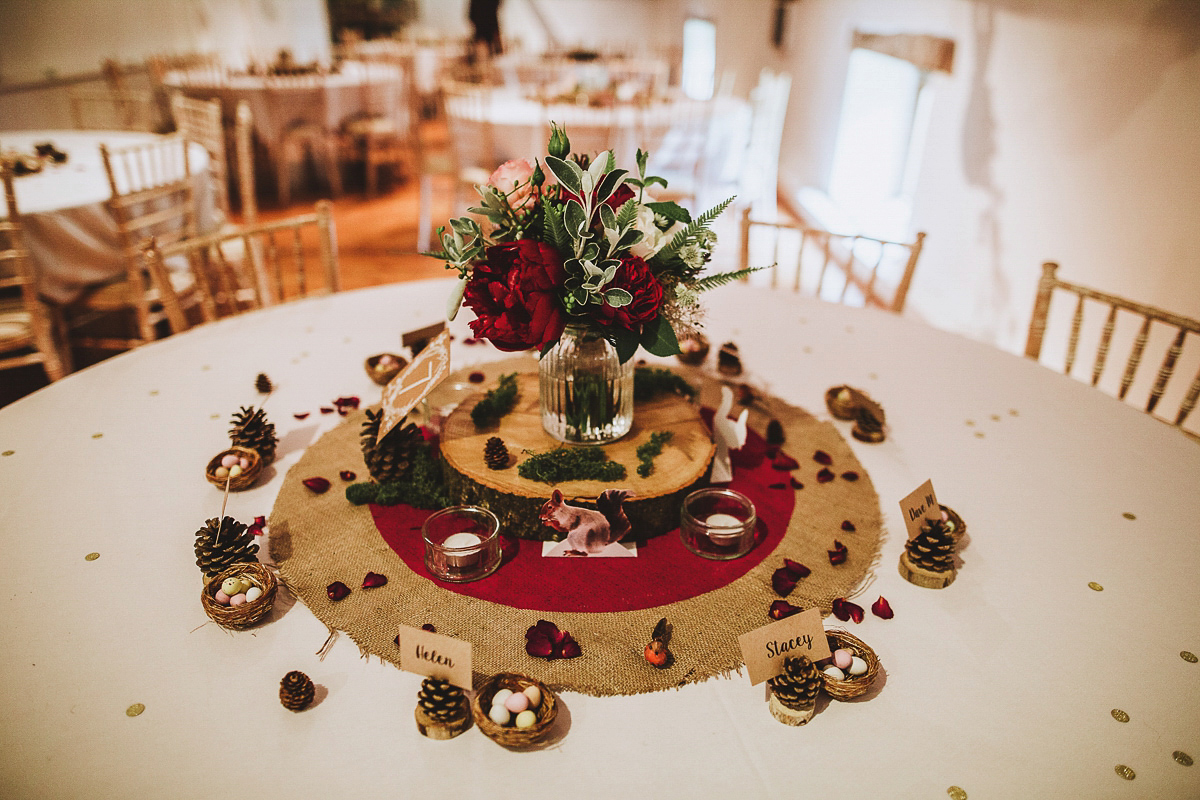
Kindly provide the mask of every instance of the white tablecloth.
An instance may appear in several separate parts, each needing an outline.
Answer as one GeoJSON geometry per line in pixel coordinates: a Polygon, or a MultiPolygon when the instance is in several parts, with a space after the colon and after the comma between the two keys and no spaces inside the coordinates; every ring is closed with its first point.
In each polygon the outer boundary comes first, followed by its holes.
{"type": "MultiPolygon", "coordinates": [[[[255,403],[254,375],[265,371],[278,386],[266,406],[281,435],[279,459],[260,487],[230,496],[228,514],[246,521],[269,512],[283,476],[308,444],[342,419],[316,412],[340,394],[379,399],[361,366],[365,356],[397,348],[400,332],[436,322],[450,283],[435,281],[352,292],[225,320],[116,357],[0,410],[0,620],[0,787],[12,798],[207,798],[232,790],[246,797],[737,797],[938,798],[957,785],[972,798],[1200,797],[1200,769],[1175,763],[1174,750],[1200,756],[1200,666],[1181,659],[1180,651],[1200,652],[1200,446],[1135,409],[1026,360],[877,311],[846,308],[735,285],[709,294],[711,339],[739,343],[750,383],[824,417],[823,391],[842,382],[862,387],[886,407],[891,431],[882,445],[850,442],[880,496],[889,533],[873,583],[856,598],[862,606],[887,596],[897,616],[848,626],[878,651],[884,671],[882,689],[869,701],[824,705],[807,727],[786,728],[769,715],[763,690],[741,674],[651,695],[602,698],[562,695],[570,730],[558,745],[537,753],[509,753],[473,729],[448,743],[421,738],[411,718],[421,678],[360,655],[344,636],[319,660],[328,631],[304,606],[279,602],[272,621],[250,632],[229,633],[206,621],[192,549],[193,531],[220,510],[221,494],[201,476],[206,461],[225,444],[229,416],[239,405],[255,403]],[[905,533],[896,502],[926,479],[968,523],[970,539],[956,583],[941,592],[914,587],[896,573],[905,533]],[[277,703],[278,680],[292,668],[307,672],[322,689],[316,707],[295,715],[277,703]],[[1129,784],[1113,770],[1122,763],[1137,773],[1129,784]],[[142,716],[125,716],[133,702],[146,705],[142,716]]],[[[487,346],[464,346],[467,313],[452,324],[456,367],[502,356],[487,346]]],[[[789,442],[789,450],[806,458],[804,442],[789,442]]]]}
{"type": "MultiPolygon", "coordinates": [[[[116,221],[105,203],[112,196],[99,149],[101,142],[115,148],[151,141],[156,134],[127,132],[53,130],[0,132],[0,150],[32,153],[35,144],[49,142],[69,155],[66,164],[46,166],[41,173],[16,178],[14,182],[17,206],[22,218],[24,236],[41,295],[52,302],[67,303],[75,299],[88,287],[110,281],[126,272],[116,221]]],[[[195,180],[198,229],[211,229],[216,216],[211,180],[195,180]]],[[[193,175],[207,174],[209,159],[202,145],[193,143],[189,148],[189,166],[193,175]]],[[[0,219],[8,215],[0,203],[0,219]]]]}

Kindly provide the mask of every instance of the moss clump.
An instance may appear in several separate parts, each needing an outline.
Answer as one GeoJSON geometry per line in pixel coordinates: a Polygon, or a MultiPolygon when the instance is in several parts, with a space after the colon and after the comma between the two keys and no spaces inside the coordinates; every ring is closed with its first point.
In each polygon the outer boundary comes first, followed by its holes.
{"type": "Polygon", "coordinates": [[[575,480],[596,480],[610,482],[627,478],[626,466],[609,460],[601,447],[595,446],[580,447],[561,447],[542,453],[533,454],[518,466],[518,475],[528,479],[552,484],[575,480]]]}
{"type": "Polygon", "coordinates": [[[647,477],[654,472],[653,460],[662,453],[663,446],[673,438],[673,431],[659,431],[651,434],[650,439],[636,448],[636,454],[639,460],[639,465],[637,469],[637,474],[642,477],[647,477]]]}
{"type": "Polygon", "coordinates": [[[413,458],[411,472],[405,481],[380,483],[359,483],[348,486],[346,490],[346,500],[356,505],[371,503],[388,506],[403,503],[420,509],[434,509],[448,507],[451,503],[443,481],[442,469],[428,448],[417,450],[413,458]]]}
{"type": "Polygon", "coordinates": [[[634,397],[636,402],[648,400],[660,394],[671,393],[690,399],[696,395],[697,390],[677,374],[668,369],[647,367],[636,367],[634,374],[634,397]]]}
{"type": "Polygon", "coordinates": [[[517,373],[513,372],[500,377],[496,388],[488,390],[484,396],[471,411],[471,419],[477,427],[484,427],[497,422],[500,418],[513,410],[517,401],[517,373]]]}

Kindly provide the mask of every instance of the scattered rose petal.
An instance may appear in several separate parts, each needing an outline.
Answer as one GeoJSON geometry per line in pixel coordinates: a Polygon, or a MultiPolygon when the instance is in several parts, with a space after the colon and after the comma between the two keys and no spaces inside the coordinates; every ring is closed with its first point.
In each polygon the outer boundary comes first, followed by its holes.
{"type": "Polygon", "coordinates": [[[293,415],[295,419],[299,420],[303,420],[307,418],[310,414],[310,412],[303,412],[301,413],[294,413],[293,415]]]}
{"type": "Polygon", "coordinates": [[[388,581],[387,576],[369,571],[363,579],[362,589],[377,588],[386,585],[388,581]]]}
{"type": "Polygon", "coordinates": [[[844,598],[836,598],[832,604],[832,610],[835,617],[842,621],[847,621],[852,619],[855,623],[861,623],[864,617],[864,609],[860,606],[844,598]]]}
{"type": "Polygon", "coordinates": [[[836,540],[834,542],[834,549],[827,551],[831,565],[839,565],[843,563],[847,560],[848,550],[845,545],[836,540]]]}
{"type": "Polygon", "coordinates": [[[786,601],[782,600],[777,600],[772,603],[769,610],[768,615],[772,620],[780,620],[795,614],[800,613],[803,609],[792,605],[786,601]]]}
{"type": "Polygon", "coordinates": [[[561,658],[568,659],[578,657],[582,655],[582,651],[580,646],[569,633],[565,633],[561,648],[561,658]]]}
{"type": "Polygon", "coordinates": [[[841,477],[845,480],[852,482],[859,480],[859,474],[855,471],[846,471],[841,474],[841,477]]]}
{"type": "Polygon", "coordinates": [[[811,570],[801,563],[785,558],[784,561],[786,569],[798,578],[806,578],[811,574],[811,570]]]}
{"type": "Polygon", "coordinates": [[[333,401],[334,406],[338,408],[359,409],[361,401],[358,396],[344,396],[338,398],[333,401]]]}
{"type": "Polygon", "coordinates": [[[472,371],[468,377],[468,380],[472,383],[480,383],[484,382],[486,376],[483,372],[479,371],[472,371]]]}
{"type": "Polygon", "coordinates": [[[421,629],[430,632],[436,633],[436,629],[434,625],[430,623],[426,623],[421,626],[421,629]]]}
{"type": "Polygon", "coordinates": [[[768,488],[775,489],[787,489],[787,484],[783,482],[777,482],[768,485],[768,488]]]}
{"type": "Polygon", "coordinates": [[[327,595],[331,601],[340,601],[350,594],[350,590],[343,582],[337,581],[327,585],[327,595]]]}
{"type": "Polygon", "coordinates": [[[400,646],[399,637],[398,633],[394,638],[393,640],[395,645],[398,647],[400,646]]]}
{"type": "Polygon", "coordinates": [[[781,452],[779,452],[773,459],[772,464],[772,468],[782,471],[788,471],[796,469],[799,465],[795,459],[781,452]]]}
{"type": "Polygon", "coordinates": [[[333,407],[323,406],[320,409],[320,413],[324,414],[328,414],[333,413],[335,409],[333,407]]]}
{"type": "Polygon", "coordinates": [[[856,532],[856,527],[852,522],[848,520],[844,520],[841,524],[841,530],[848,532],[856,532]]]}
{"type": "Polygon", "coordinates": [[[546,620],[539,620],[537,624],[528,629],[526,633],[526,650],[529,655],[550,660],[561,658],[573,658],[582,655],[582,651],[579,645],[568,632],[560,631],[555,624],[546,620]]]}
{"type": "Polygon", "coordinates": [[[818,450],[814,452],[813,460],[820,464],[827,466],[832,464],[832,459],[829,454],[822,450],[818,450]]]}
{"type": "Polygon", "coordinates": [[[775,592],[781,596],[787,596],[795,587],[799,578],[795,575],[785,566],[774,571],[772,578],[772,586],[775,592]]]}
{"type": "Polygon", "coordinates": [[[778,446],[785,442],[785,435],[781,424],[776,418],[769,421],[766,430],[766,442],[770,445],[778,446]]]}
{"type": "Polygon", "coordinates": [[[473,336],[471,336],[464,339],[463,342],[466,345],[471,346],[479,344],[483,341],[482,340],[473,336]]]}
{"type": "Polygon", "coordinates": [[[339,472],[340,478],[344,481],[353,481],[356,477],[356,473],[352,471],[348,470],[343,470],[339,472]]]}
{"type": "Polygon", "coordinates": [[[794,477],[791,477],[790,481],[793,489],[799,490],[804,488],[804,484],[799,481],[794,477]]]}
{"type": "Polygon", "coordinates": [[[817,475],[817,479],[819,483],[826,483],[834,480],[835,476],[833,472],[826,468],[822,468],[817,475]]]}
{"type": "Polygon", "coordinates": [[[316,494],[321,494],[328,490],[331,485],[329,480],[319,476],[302,480],[304,486],[316,494]]]}
{"type": "Polygon", "coordinates": [[[871,607],[872,613],[883,619],[892,619],[894,616],[894,612],[887,600],[880,595],[877,601],[871,607]]]}
{"type": "Polygon", "coordinates": [[[767,447],[764,452],[766,459],[774,460],[780,451],[779,446],[775,445],[767,447]]]}

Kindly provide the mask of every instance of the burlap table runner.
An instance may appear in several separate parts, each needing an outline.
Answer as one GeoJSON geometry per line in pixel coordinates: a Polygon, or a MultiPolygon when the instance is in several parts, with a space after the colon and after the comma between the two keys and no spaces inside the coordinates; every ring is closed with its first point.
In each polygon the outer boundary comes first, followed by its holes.
{"type": "MultiPolygon", "coordinates": [[[[751,407],[750,426],[761,433],[772,416],[782,423],[786,436],[784,451],[800,461],[794,474],[806,487],[796,491],[796,504],[788,530],[774,552],[745,575],[722,588],[675,603],[636,611],[594,613],[529,611],[465,596],[445,589],[407,566],[382,538],[367,507],[347,502],[336,474],[345,468],[366,476],[358,441],[363,413],[354,414],[311,446],[286,476],[269,520],[269,548],[284,584],[332,630],[344,631],[362,650],[398,665],[397,626],[433,624],[439,633],[472,641],[476,678],[504,671],[526,674],[554,687],[599,696],[636,694],[685,685],[738,669],[743,662],[736,637],[769,622],[768,608],[779,597],[771,587],[771,574],[789,557],[813,569],[786,599],[800,608],[819,607],[827,615],[835,598],[847,596],[864,580],[878,556],[883,536],[880,504],[870,480],[835,426],[774,398],[765,397],[751,407]],[[548,661],[529,656],[524,650],[526,630],[545,617],[578,640],[584,654],[576,659],[548,661]],[[661,671],[644,662],[643,650],[657,621],[665,616],[675,629],[669,646],[676,660],[661,671]],[[831,455],[833,473],[858,472],[859,480],[816,481],[821,466],[811,458],[818,449],[831,455]],[[334,489],[317,496],[302,485],[303,479],[320,475],[334,480],[334,489]],[[847,562],[832,567],[826,554],[837,538],[850,548],[847,562]],[[368,570],[389,576],[387,586],[369,590],[357,589],[368,570]],[[326,597],[327,584],[340,580],[354,591],[337,603],[326,597]],[[845,519],[854,519],[855,533],[840,530],[845,519]]],[[[699,372],[682,371],[701,391],[698,401],[712,408],[718,404],[720,384],[699,372]]],[[[504,366],[487,369],[498,375],[504,366]]]]}

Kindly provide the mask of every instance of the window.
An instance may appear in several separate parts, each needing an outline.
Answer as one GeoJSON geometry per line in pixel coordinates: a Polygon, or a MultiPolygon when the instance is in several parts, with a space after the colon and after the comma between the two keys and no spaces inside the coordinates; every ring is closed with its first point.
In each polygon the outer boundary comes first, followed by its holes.
{"type": "Polygon", "coordinates": [[[698,100],[708,100],[713,96],[716,54],[715,24],[710,20],[698,18],[688,18],[684,24],[682,75],[682,86],[685,94],[690,98],[698,100]]]}

